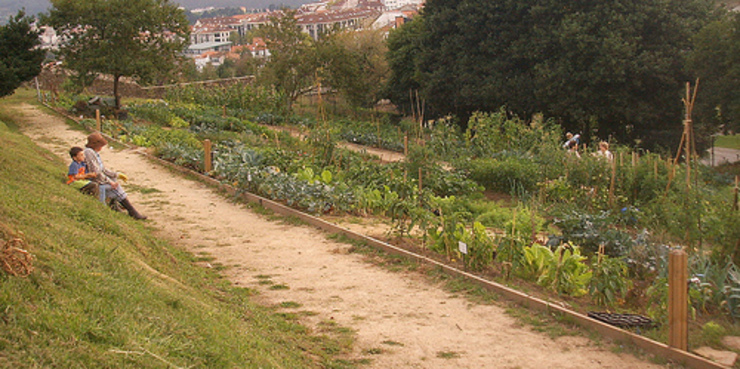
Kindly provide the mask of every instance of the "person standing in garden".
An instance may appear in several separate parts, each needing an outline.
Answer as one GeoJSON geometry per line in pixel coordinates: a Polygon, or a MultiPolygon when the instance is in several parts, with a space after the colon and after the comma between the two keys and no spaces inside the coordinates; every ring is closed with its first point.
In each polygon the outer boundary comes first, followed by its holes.
{"type": "Polygon", "coordinates": [[[580,134],[573,134],[569,132],[566,135],[566,140],[562,147],[568,150],[568,152],[573,154],[580,159],[580,155],[578,151],[578,147],[580,142],[580,134]]]}
{"type": "Polygon", "coordinates": [[[93,181],[98,183],[100,195],[100,201],[104,203],[107,197],[119,202],[127,210],[129,215],[135,219],[140,220],[147,219],[147,217],[140,214],[129,201],[127,194],[116,180],[120,179],[127,182],[127,175],[109,170],[105,168],[99,153],[106,144],[107,146],[107,140],[98,132],[90,134],[87,138],[87,142],[84,154],[89,173],[95,174],[93,181]]]}
{"type": "Polygon", "coordinates": [[[605,141],[601,141],[599,144],[599,149],[596,153],[596,156],[602,157],[607,159],[610,163],[613,159],[613,155],[611,151],[609,151],[609,143],[605,141]]]}

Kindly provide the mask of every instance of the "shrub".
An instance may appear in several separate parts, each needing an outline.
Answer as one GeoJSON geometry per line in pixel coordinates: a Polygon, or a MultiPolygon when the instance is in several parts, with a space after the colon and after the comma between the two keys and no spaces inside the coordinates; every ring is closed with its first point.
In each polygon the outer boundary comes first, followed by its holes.
{"type": "Polygon", "coordinates": [[[613,307],[625,296],[629,287],[629,281],[627,278],[627,266],[621,259],[615,258],[610,258],[605,255],[600,256],[594,256],[591,263],[592,277],[589,286],[589,292],[593,300],[599,305],[613,307]]]}
{"type": "Polygon", "coordinates": [[[609,211],[603,211],[596,215],[574,211],[554,220],[553,224],[561,229],[564,241],[568,242],[572,242],[581,246],[589,254],[597,253],[602,244],[605,248],[605,253],[610,256],[615,257],[623,256],[628,249],[633,245],[633,237],[627,232],[611,227],[613,221],[609,211]]]}
{"type": "Polygon", "coordinates": [[[147,103],[136,105],[129,107],[129,112],[136,118],[143,120],[162,126],[168,126],[172,120],[176,117],[170,110],[166,103],[161,103],[147,102],[147,103]]]}
{"type": "Polygon", "coordinates": [[[540,179],[538,167],[535,162],[528,158],[513,156],[508,156],[500,159],[473,159],[461,165],[465,165],[464,169],[469,173],[469,178],[484,187],[488,190],[503,193],[510,193],[515,192],[518,187],[526,191],[531,191],[535,190],[540,179]]]}
{"type": "Polygon", "coordinates": [[[192,103],[221,109],[224,107],[238,111],[267,112],[275,114],[282,114],[284,108],[281,102],[284,101],[284,97],[270,89],[255,85],[235,84],[225,86],[219,86],[207,87],[194,85],[182,86],[176,89],[169,89],[165,98],[169,101],[185,103],[192,103]]]}
{"type": "Polygon", "coordinates": [[[157,155],[161,158],[172,162],[178,165],[194,170],[202,172],[203,170],[203,150],[194,149],[193,147],[181,142],[162,142],[157,147],[157,155]]]}
{"type": "Polygon", "coordinates": [[[715,347],[721,347],[721,340],[727,333],[726,329],[720,325],[713,321],[709,321],[702,326],[702,338],[706,343],[715,347]]]}

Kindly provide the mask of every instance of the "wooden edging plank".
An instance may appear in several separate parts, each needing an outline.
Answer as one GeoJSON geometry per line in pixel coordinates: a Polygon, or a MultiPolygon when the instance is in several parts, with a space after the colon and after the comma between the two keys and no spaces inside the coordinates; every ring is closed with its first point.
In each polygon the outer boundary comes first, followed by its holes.
{"type": "MultiPolygon", "coordinates": [[[[602,322],[554,303],[537,298],[495,282],[487,280],[467,272],[415,253],[365,235],[360,234],[322,219],[289,207],[275,201],[247,192],[239,192],[232,186],[224,184],[213,178],[161,159],[143,151],[135,151],[157,162],[182,173],[194,176],[203,181],[233,196],[239,196],[250,202],[256,203],[279,214],[287,216],[294,216],[311,225],[332,233],[338,233],[355,240],[364,241],[369,245],[389,253],[406,257],[424,263],[438,267],[446,273],[453,276],[464,278],[519,304],[525,307],[547,312],[555,312],[572,318],[575,323],[583,327],[594,330],[604,336],[617,341],[629,342],[651,354],[670,360],[694,369],[726,369],[727,367],[686,351],[676,349],[667,345],[602,322]]],[[[76,118],[63,114],[67,118],[77,122],[76,118]]]]}

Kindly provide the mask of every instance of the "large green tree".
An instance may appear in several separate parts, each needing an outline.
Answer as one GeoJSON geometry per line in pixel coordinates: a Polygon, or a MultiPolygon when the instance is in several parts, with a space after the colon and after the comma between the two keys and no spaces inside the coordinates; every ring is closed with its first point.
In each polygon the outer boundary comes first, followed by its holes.
{"type": "Polygon", "coordinates": [[[415,19],[399,28],[394,29],[389,33],[387,41],[388,47],[387,58],[390,71],[385,88],[384,95],[392,101],[403,111],[408,114],[412,112],[412,95],[420,89],[420,85],[417,78],[419,55],[421,48],[421,37],[424,31],[424,17],[416,17],[415,19]]]}
{"type": "Polygon", "coordinates": [[[740,131],[740,14],[733,13],[717,21],[712,23],[706,27],[693,38],[694,48],[689,57],[688,70],[700,79],[697,97],[697,105],[694,111],[695,116],[704,132],[713,133],[719,130],[719,127],[736,132],[740,131]]]}
{"type": "Polygon", "coordinates": [[[112,77],[116,107],[120,107],[119,80],[123,77],[131,77],[143,83],[148,83],[160,79],[175,68],[189,39],[189,25],[183,11],[177,4],[167,0],[51,0],[52,8],[44,19],[45,23],[55,28],[65,39],[60,53],[67,68],[76,72],[78,77],[83,79],[99,74],[105,74],[112,77]]]}
{"type": "Polygon", "coordinates": [[[24,82],[30,80],[41,72],[41,64],[44,58],[44,51],[38,48],[39,44],[39,33],[32,30],[31,25],[33,19],[27,16],[21,11],[15,17],[11,17],[7,25],[0,27],[0,97],[12,94],[14,90],[24,82]]]}
{"type": "Polygon", "coordinates": [[[318,65],[314,40],[307,34],[302,32],[296,21],[294,10],[285,10],[279,15],[272,16],[269,23],[255,31],[255,35],[264,38],[271,55],[268,61],[262,69],[258,76],[258,82],[264,85],[272,86],[285,97],[285,105],[289,110],[299,97],[312,89],[318,79],[316,74],[318,65]]]}
{"type": "Polygon", "coordinates": [[[370,107],[379,100],[382,90],[388,75],[388,66],[386,58],[387,47],[381,31],[376,30],[338,30],[324,35],[317,41],[317,51],[321,76],[327,84],[338,91],[346,101],[355,106],[370,107]]]}
{"type": "Polygon", "coordinates": [[[557,119],[568,129],[581,131],[586,137],[596,132],[603,137],[612,134],[624,140],[639,138],[646,139],[660,137],[656,132],[681,130],[681,88],[688,77],[684,72],[685,54],[691,47],[690,36],[713,18],[714,0],[624,0],[611,2],[596,0],[505,0],[497,1],[475,0],[428,0],[422,15],[425,26],[419,40],[410,41],[420,49],[414,60],[416,67],[414,82],[418,83],[430,112],[440,115],[453,114],[465,119],[475,110],[496,111],[502,106],[521,117],[539,112],[557,119]]]}

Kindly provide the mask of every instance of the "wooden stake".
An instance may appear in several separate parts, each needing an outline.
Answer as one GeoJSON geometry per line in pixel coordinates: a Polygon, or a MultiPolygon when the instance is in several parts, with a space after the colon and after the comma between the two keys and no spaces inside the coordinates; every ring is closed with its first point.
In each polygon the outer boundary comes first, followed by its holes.
{"type": "Polygon", "coordinates": [[[688,272],[687,263],[688,257],[684,250],[671,250],[669,257],[669,280],[668,303],[669,325],[669,346],[685,351],[688,350],[688,272]]]}
{"type": "Polygon", "coordinates": [[[738,211],[739,206],[738,201],[739,181],[739,176],[736,176],[735,178],[734,197],[733,209],[734,211],[738,211]]]}
{"type": "Polygon", "coordinates": [[[535,209],[536,208],[532,207],[530,216],[531,226],[532,231],[531,232],[531,243],[533,244],[537,241],[536,234],[536,229],[535,218],[536,214],[535,209]]]}
{"type": "Polygon", "coordinates": [[[691,153],[690,151],[692,138],[691,140],[691,120],[686,120],[684,123],[685,127],[684,130],[684,134],[686,137],[685,153],[686,159],[686,179],[687,189],[690,189],[691,177],[691,153]]]}
{"type": "Polygon", "coordinates": [[[615,189],[615,182],[617,165],[615,160],[611,161],[612,170],[610,183],[609,192],[609,203],[610,207],[614,207],[614,203],[615,195],[614,193],[615,189]]]}
{"type": "Polygon", "coordinates": [[[413,90],[410,89],[409,91],[409,95],[410,99],[409,101],[411,109],[412,114],[412,118],[415,122],[416,120],[416,115],[414,101],[413,94],[413,90]]]}
{"type": "Polygon", "coordinates": [[[377,123],[376,121],[377,131],[377,147],[380,148],[382,147],[381,142],[380,125],[379,120],[377,123]]]}
{"type": "Polygon", "coordinates": [[[205,173],[207,173],[211,172],[212,168],[212,144],[210,140],[206,138],[203,142],[204,152],[204,169],[205,173]]]}
{"type": "Polygon", "coordinates": [[[98,132],[102,132],[101,129],[101,117],[100,110],[98,109],[96,109],[96,129],[98,132]]]}
{"type": "Polygon", "coordinates": [[[667,171],[668,179],[666,187],[664,194],[664,198],[667,194],[670,188],[672,181],[672,180],[675,175],[675,163],[669,158],[666,163],[666,167],[667,171]]]}
{"type": "Polygon", "coordinates": [[[418,118],[417,116],[419,127],[419,133],[418,138],[421,139],[422,137],[423,131],[422,126],[423,118],[423,114],[422,110],[420,106],[420,101],[419,97],[418,90],[416,90],[416,103],[417,107],[416,107],[418,114],[418,118]]]}
{"type": "Polygon", "coordinates": [[[654,162],[654,177],[657,178],[658,176],[658,162],[656,159],[654,162]]]}

